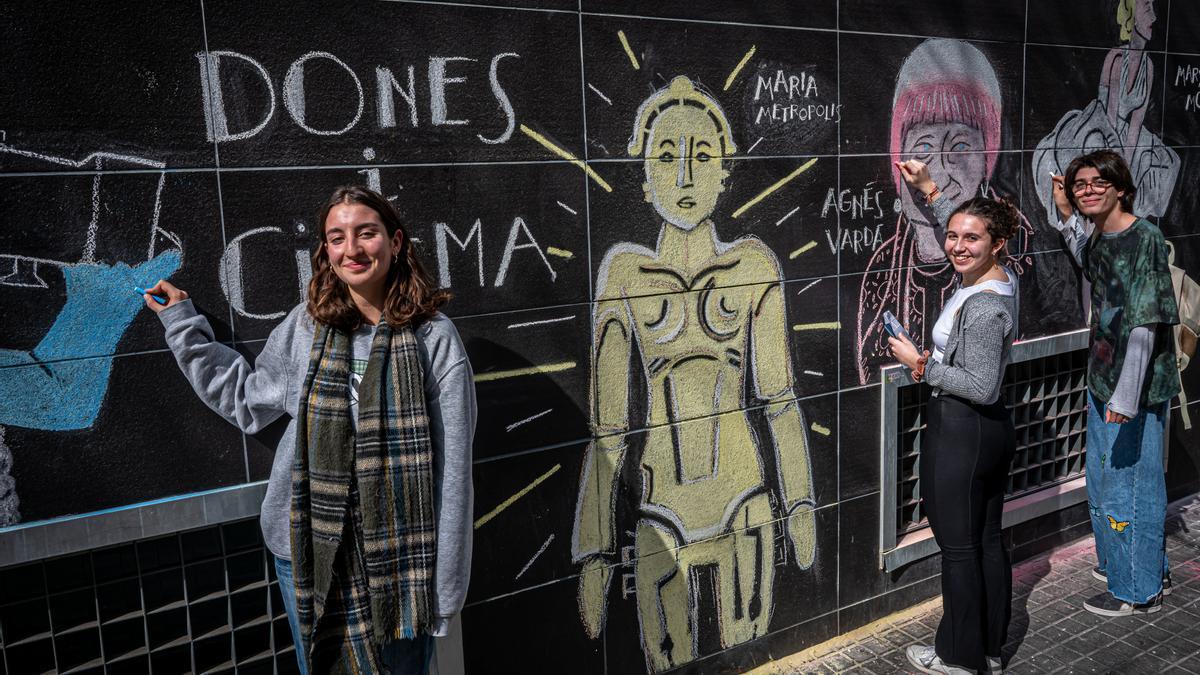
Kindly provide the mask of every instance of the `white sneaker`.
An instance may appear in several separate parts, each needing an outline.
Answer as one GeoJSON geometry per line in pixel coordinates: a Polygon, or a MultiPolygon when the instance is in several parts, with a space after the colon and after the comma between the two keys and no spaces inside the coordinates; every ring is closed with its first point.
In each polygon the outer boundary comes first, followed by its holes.
{"type": "Polygon", "coordinates": [[[1002,675],[1004,671],[1001,657],[997,657],[987,656],[986,659],[989,675],[1002,675]]]}
{"type": "Polygon", "coordinates": [[[934,646],[914,645],[906,648],[906,655],[911,664],[922,672],[934,675],[973,675],[973,671],[949,665],[943,662],[937,654],[934,646]]]}

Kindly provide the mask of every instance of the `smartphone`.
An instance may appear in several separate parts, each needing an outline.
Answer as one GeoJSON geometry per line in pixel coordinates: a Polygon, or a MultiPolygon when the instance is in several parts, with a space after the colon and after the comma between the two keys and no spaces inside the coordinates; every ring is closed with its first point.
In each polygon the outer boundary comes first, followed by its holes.
{"type": "Polygon", "coordinates": [[[893,314],[889,311],[885,310],[883,314],[883,324],[886,331],[893,337],[899,339],[903,336],[911,341],[911,339],[903,326],[893,314]]]}

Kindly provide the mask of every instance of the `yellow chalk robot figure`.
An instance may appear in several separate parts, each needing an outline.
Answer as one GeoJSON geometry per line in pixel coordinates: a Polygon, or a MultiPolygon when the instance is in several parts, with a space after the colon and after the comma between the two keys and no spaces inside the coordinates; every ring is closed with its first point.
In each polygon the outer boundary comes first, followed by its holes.
{"type": "Polygon", "coordinates": [[[771,617],[778,514],[784,517],[796,564],[803,570],[811,565],[815,550],[814,498],[804,420],[794,395],[780,267],[775,254],[757,238],[720,242],[710,217],[728,174],[721,164],[736,150],[720,105],[681,76],[642,103],[629,149],[630,156],[644,156],[646,198],[664,220],[655,250],[629,243],[616,244],[607,254],[598,274],[594,327],[592,413],[595,436],[583,468],[572,547],[574,559],[583,565],[579,595],[581,617],[590,636],[597,637],[603,625],[608,587],[625,554],[617,550],[615,515],[618,479],[627,456],[626,433],[631,427],[629,384],[637,367],[646,379],[645,443],[640,464],[641,488],[633,550],[633,577],[643,645],[650,671],[659,672],[697,658],[699,568],[715,569],[717,623],[722,649],[765,634],[771,617]],[[765,434],[753,429],[747,407],[764,406],[765,434]],[[633,363],[634,343],[642,362],[633,363]]]}

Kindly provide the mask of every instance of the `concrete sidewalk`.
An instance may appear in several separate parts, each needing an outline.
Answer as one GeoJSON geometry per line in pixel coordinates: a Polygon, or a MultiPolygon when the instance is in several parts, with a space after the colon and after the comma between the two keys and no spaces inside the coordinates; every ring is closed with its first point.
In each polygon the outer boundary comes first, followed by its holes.
{"type": "MultiPolygon", "coordinates": [[[[1022,562],[1014,566],[1013,616],[1004,656],[1007,674],[1069,673],[1163,674],[1200,673],[1200,499],[1193,498],[1172,504],[1168,509],[1167,549],[1174,587],[1159,613],[1122,618],[1103,618],[1083,610],[1083,601],[1105,588],[1090,575],[1096,558],[1090,536],[1022,562]]],[[[941,598],[937,598],[751,672],[755,675],[777,675],[801,673],[918,673],[905,658],[904,648],[912,644],[931,644],[941,615],[941,598]]]]}

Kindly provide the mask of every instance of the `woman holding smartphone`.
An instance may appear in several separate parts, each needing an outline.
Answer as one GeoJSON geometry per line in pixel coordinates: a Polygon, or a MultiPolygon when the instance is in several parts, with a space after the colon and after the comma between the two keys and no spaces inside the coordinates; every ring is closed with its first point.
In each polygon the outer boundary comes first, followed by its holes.
{"type": "Polygon", "coordinates": [[[1000,396],[1001,384],[1017,328],[1017,276],[1001,263],[1005,245],[1015,235],[1021,218],[1016,208],[1007,202],[980,197],[972,198],[947,214],[939,205],[939,191],[922,162],[911,160],[896,163],[908,184],[925,195],[940,220],[946,216],[944,251],[959,277],[959,285],[942,310],[932,330],[933,351],[921,353],[905,335],[888,339],[893,356],[912,371],[913,379],[927,381],[934,390],[927,407],[927,427],[920,455],[920,482],[931,528],[942,553],[943,617],[933,646],[910,645],[906,657],[924,673],[1001,672],[1001,648],[1006,640],[1011,608],[1011,563],[1002,539],[1001,520],[1007,476],[1015,448],[1015,434],[1010,415],[1000,396]]]}

